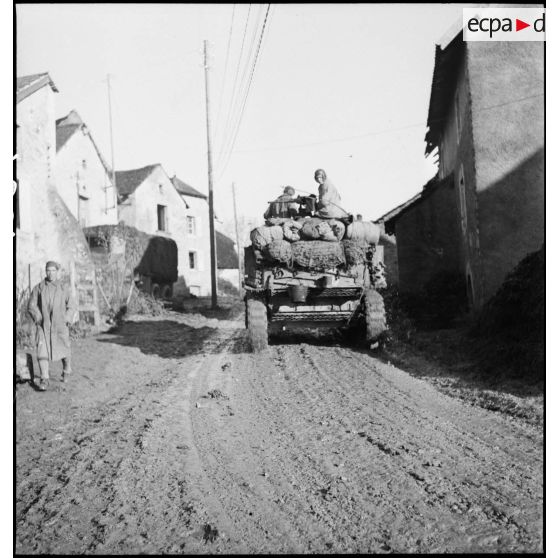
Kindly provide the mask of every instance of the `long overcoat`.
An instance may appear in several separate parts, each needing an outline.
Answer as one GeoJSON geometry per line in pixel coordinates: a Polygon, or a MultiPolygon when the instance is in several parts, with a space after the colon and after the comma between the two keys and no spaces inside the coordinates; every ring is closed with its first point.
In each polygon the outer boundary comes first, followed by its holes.
{"type": "Polygon", "coordinates": [[[48,309],[48,303],[46,291],[48,283],[43,279],[32,291],[28,306],[28,310],[36,323],[36,336],[37,358],[41,359],[58,360],[70,356],[70,341],[68,323],[73,323],[77,307],[69,286],[63,284],[58,281],[54,282],[55,291],[51,313],[48,309]]]}

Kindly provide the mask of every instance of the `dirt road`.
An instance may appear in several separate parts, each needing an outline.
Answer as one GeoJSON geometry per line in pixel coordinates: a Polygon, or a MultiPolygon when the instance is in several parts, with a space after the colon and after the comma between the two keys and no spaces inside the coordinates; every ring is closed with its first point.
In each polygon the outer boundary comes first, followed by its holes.
{"type": "Polygon", "coordinates": [[[268,353],[257,357],[249,352],[241,319],[218,320],[190,314],[169,313],[163,317],[129,321],[117,332],[77,341],[74,346],[76,375],[64,385],[55,371],[49,392],[39,394],[25,384],[17,390],[17,458],[16,553],[189,553],[514,552],[542,550],[543,441],[540,427],[448,397],[423,380],[417,379],[362,350],[309,340],[272,345],[268,353]]]}

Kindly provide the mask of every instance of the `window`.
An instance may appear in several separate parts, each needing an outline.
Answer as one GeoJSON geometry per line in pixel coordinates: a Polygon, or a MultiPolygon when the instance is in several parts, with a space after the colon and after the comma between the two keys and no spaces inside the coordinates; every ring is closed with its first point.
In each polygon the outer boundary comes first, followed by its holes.
{"type": "Polygon", "coordinates": [[[168,230],[167,221],[167,207],[163,205],[157,205],[157,216],[158,230],[161,231],[166,231],[168,230]]]}
{"type": "Polygon", "coordinates": [[[87,163],[86,159],[83,159],[82,162],[82,166],[81,164],[83,170],[87,169],[87,163]]]}
{"type": "Polygon", "coordinates": [[[190,251],[192,252],[189,252],[189,268],[194,270],[197,269],[197,254],[198,253],[190,251]]]}
{"type": "Polygon", "coordinates": [[[196,233],[196,226],[195,217],[191,216],[187,216],[187,231],[189,235],[195,235],[196,233]]]}
{"type": "Polygon", "coordinates": [[[81,228],[88,226],[88,220],[89,202],[88,198],[80,195],[78,198],[78,220],[81,228]]]}
{"type": "Polygon", "coordinates": [[[161,184],[159,184],[159,192],[162,196],[163,194],[163,185],[161,184]]]}

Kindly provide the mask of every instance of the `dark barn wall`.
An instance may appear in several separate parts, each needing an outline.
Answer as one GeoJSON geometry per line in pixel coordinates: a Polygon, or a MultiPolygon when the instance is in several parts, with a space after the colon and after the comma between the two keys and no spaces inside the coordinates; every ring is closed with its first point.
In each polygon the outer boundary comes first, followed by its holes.
{"type": "Polygon", "coordinates": [[[454,185],[451,180],[438,187],[404,212],[396,221],[397,250],[399,273],[399,287],[402,292],[418,293],[430,279],[440,272],[463,272],[459,248],[460,236],[458,216],[455,201],[454,185]]]}
{"type": "Polygon", "coordinates": [[[537,42],[468,42],[468,65],[470,80],[478,205],[480,254],[483,271],[484,301],[491,297],[501,284],[505,276],[524,256],[540,247],[544,238],[544,88],[544,44],[537,42]]]}

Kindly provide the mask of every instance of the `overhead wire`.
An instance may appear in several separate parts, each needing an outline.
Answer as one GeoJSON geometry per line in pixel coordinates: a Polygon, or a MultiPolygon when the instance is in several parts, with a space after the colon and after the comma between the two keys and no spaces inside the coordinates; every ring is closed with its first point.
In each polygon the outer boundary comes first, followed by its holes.
{"type": "Polygon", "coordinates": [[[261,50],[262,42],[265,32],[271,6],[271,4],[268,4],[258,43],[257,50],[253,62],[250,75],[249,80],[237,125],[234,134],[230,150],[224,164],[220,170],[220,175],[219,179],[222,177],[228,165],[233,152],[237,137],[241,126],[242,120],[246,106],[258,61],[261,50]]]}
{"type": "MultiPolygon", "coordinates": [[[[354,140],[379,135],[401,131],[417,127],[426,127],[427,123],[423,121],[419,123],[411,124],[400,127],[368,132],[363,134],[338,138],[332,138],[321,141],[297,144],[259,149],[254,149],[236,150],[235,153],[247,153],[273,151],[277,151],[298,148],[315,146],[354,140]]],[[[541,96],[545,93],[539,93],[504,102],[477,108],[479,112],[493,109],[541,96]]],[[[446,118],[440,118],[429,121],[432,123],[442,122],[446,118]]]]}
{"type": "Polygon", "coordinates": [[[227,129],[227,134],[223,137],[223,141],[218,156],[218,161],[217,168],[226,157],[226,153],[231,149],[235,130],[240,116],[241,109],[243,105],[245,97],[249,88],[249,82],[247,77],[255,49],[256,39],[258,34],[259,22],[262,9],[261,5],[259,11],[253,30],[252,36],[240,82],[238,90],[234,92],[235,94],[230,125],[227,129]]]}
{"type": "Polygon", "coordinates": [[[222,112],[223,98],[224,91],[226,83],[228,67],[231,41],[234,24],[235,12],[236,4],[233,4],[232,14],[230,26],[226,53],[226,57],[223,81],[222,80],[221,88],[218,113],[215,128],[214,139],[217,137],[219,128],[220,121],[220,117],[222,112]]]}
{"type": "MultiPolygon", "coordinates": [[[[236,68],[234,80],[231,94],[229,104],[226,121],[224,134],[226,134],[230,126],[230,120],[232,116],[232,108],[233,100],[235,96],[234,93],[236,89],[242,56],[243,54],[245,41],[251,9],[252,4],[249,4],[248,11],[244,28],[240,52],[236,68]]],[[[221,137],[226,137],[225,135],[221,137]]]]}
{"type": "Polygon", "coordinates": [[[232,139],[239,116],[242,103],[248,83],[247,76],[249,69],[255,50],[255,46],[258,29],[260,25],[260,21],[261,5],[259,11],[255,19],[252,35],[249,46],[245,49],[246,55],[240,64],[243,68],[241,76],[238,82],[238,87],[231,93],[233,101],[231,111],[229,115],[228,124],[227,128],[221,139],[222,139],[218,153],[217,168],[222,164],[232,144],[232,139]]]}

